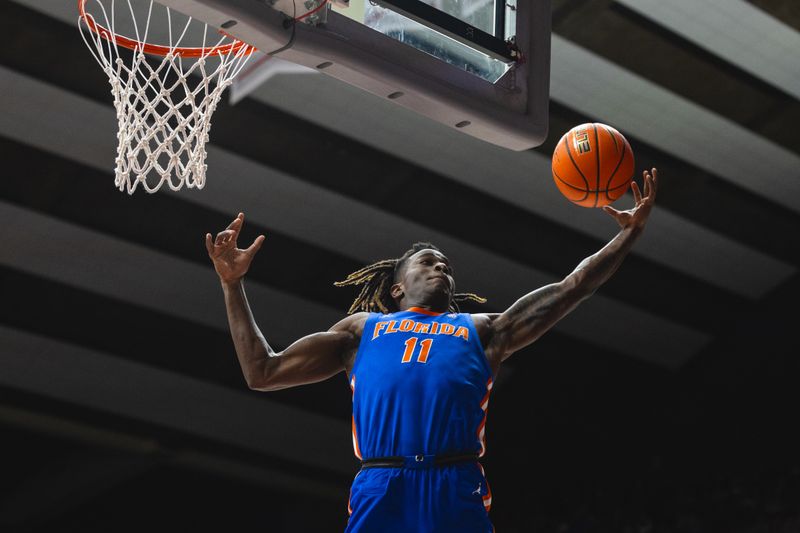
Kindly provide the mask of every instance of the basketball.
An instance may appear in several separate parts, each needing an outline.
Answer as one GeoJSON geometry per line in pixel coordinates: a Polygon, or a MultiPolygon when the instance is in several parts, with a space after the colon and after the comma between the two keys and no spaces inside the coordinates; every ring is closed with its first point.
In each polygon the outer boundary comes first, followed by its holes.
{"type": "Polygon", "coordinates": [[[586,123],[574,127],[561,137],[555,148],[552,158],[552,174],[559,191],[571,202],[584,207],[601,207],[609,204],[621,197],[630,186],[634,172],[634,156],[627,140],[621,133],[612,127],[601,123],[586,123]]]}

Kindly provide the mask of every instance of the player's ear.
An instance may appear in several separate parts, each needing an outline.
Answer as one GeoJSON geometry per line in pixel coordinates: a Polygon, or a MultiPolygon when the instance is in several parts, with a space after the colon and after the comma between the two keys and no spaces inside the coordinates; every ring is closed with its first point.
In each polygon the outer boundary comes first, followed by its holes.
{"type": "Polygon", "coordinates": [[[391,286],[390,290],[390,294],[393,299],[397,299],[401,298],[404,294],[404,290],[402,284],[403,283],[396,283],[391,286]]]}

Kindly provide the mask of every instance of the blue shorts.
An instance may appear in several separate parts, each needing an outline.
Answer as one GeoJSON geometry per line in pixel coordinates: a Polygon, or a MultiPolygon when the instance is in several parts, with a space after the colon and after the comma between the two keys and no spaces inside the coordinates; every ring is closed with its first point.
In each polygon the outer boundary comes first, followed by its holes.
{"type": "Polygon", "coordinates": [[[345,533],[492,533],[493,529],[488,513],[491,502],[491,493],[480,464],[476,462],[464,462],[449,465],[423,468],[405,468],[378,467],[362,469],[356,476],[351,487],[349,506],[350,517],[345,533]]]}

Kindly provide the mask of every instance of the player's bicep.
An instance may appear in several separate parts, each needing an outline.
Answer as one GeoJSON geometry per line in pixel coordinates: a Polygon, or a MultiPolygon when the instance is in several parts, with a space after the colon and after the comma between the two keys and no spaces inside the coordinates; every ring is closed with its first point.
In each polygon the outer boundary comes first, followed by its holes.
{"type": "Polygon", "coordinates": [[[366,313],[358,313],[347,317],[325,332],[315,333],[299,339],[284,350],[269,358],[265,367],[262,381],[251,388],[258,390],[275,390],[322,381],[331,377],[346,369],[348,357],[357,347],[366,317],[366,313]]]}
{"type": "Polygon", "coordinates": [[[282,351],[269,358],[265,366],[262,379],[251,387],[256,390],[269,391],[322,381],[335,375],[345,369],[342,355],[348,344],[350,335],[346,332],[336,331],[328,331],[309,335],[298,340],[282,351]]]}

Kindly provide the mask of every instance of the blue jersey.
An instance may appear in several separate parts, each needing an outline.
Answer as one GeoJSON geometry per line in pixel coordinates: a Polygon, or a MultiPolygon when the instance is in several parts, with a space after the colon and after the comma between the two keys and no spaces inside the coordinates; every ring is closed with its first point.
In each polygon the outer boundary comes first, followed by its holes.
{"type": "Polygon", "coordinates": [[[492,374],[470,315],[433,313],[417,308],[387,315],[371,314],[366,321],[350,378],[353,395],[353,436],[355,453],[361,459],[392,456],[470,453],[484,454],[484,432],[492,374]]]}
{"type": "Polygon", "coordinates": [[[476,461],[440,467],[426,468],[434,456],[466,454],[484,455],[485,449],[485,426],[492,381],[492,373],[470,315],[453,313],[445,314],[413,308],[393,314],[372,313],[366,321],[349,380],[353,395],[353,444],[356,457],[364,460],[382,457],[404,457],[409,460],[404,468],[371,468],[360,471],[351,488],[349,532],[492,532],[487,514],[492,498],[481,467],[476,461]]]}

